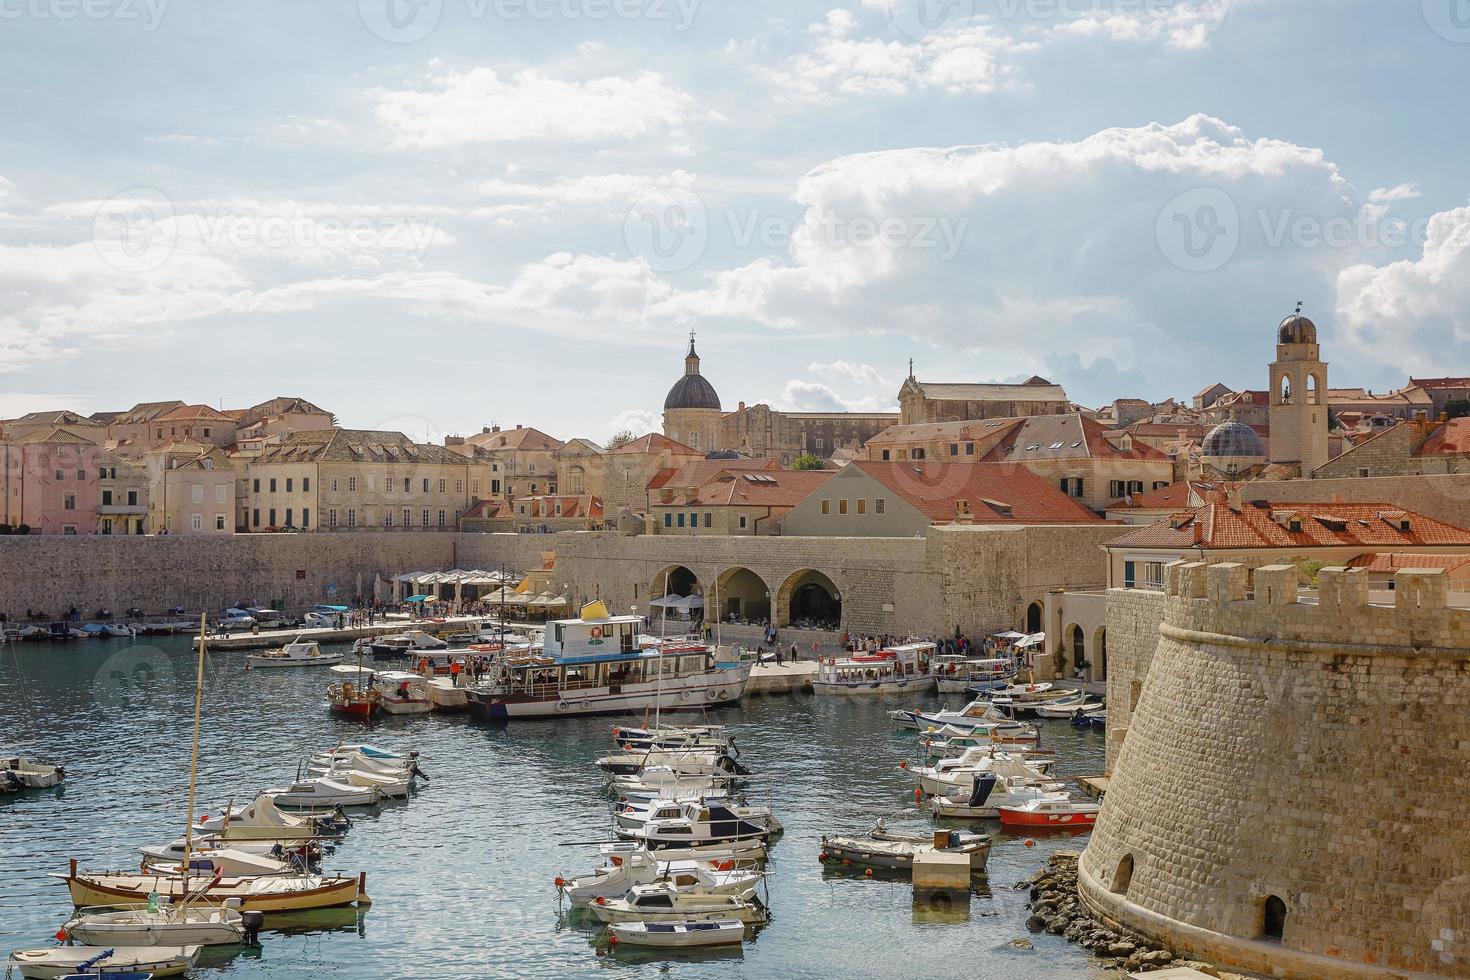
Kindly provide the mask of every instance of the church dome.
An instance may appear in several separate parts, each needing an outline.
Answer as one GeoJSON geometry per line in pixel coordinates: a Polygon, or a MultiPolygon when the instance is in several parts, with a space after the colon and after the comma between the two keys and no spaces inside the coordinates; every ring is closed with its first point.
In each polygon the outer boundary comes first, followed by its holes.
{"type": "Polygon", "coordinates": [[[1208,433],[1202,442],[1202,455],[1206,457],[1265,457],[1264,443],[1252,428],[1242,423],[1234,421],[1227,421],[1217,426],[1208,433]]]}
{"type": "Polygon", "coordinates": [[[1283,320],[1278,330],[1278,344],[1317,344],[1317,330],[1314,323],[1308,318],[1297,313],[1283,320]]]}
{"type": "Polygon", "coordinates": [[[691,333],[689,346],[685,361],[685,373],[670,389],[664,404],[664,411],[691,409],[720,410],[721,406],[719,398],[714,388],[699,372],[699,359],[695,350],[693,333],[691,333]]]}

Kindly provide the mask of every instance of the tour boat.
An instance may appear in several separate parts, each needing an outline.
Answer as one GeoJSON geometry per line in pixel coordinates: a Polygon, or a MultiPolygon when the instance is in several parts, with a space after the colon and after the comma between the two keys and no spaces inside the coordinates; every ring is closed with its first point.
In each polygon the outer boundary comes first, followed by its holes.
{"type": "Polygon", "coordinates": [[[998,807],[1001,825],[1031,828],[1061,828],[1090,827],[1094,825],[1101,808],[1100,804],[1090,803],[1067,799],[1037,799],[1015,806],[998,807]]]}
{"type": "Polygon", "coordinates": [[[936,816],[957,819],[994,819],[999,817],[999,806],[1019,806],[1036,799],[1065,800],[1068,796],[1059,784],[1052,784],[1057,789],[1050,789],[1032,782],[988,774],[977,778],[969,792],[958,791],[949,796],[936,796],[931,799],[931,807],[936,816]]]}
{"type": "Polygon", "coordinates": [[[861,653],[824,657],[819,660],[817,673],[813,681],[814,694],[834,696],[883,696],[934,691],[936,680],[931,668],[935,647],[934,643],[911,643],[892,647],[870,654],[861,653]]]}
{"type": "Polygon", "coordinates": [[[665,642],[638,635],[640,616],[611,616],[600,601],[583,608],[581,618],[549,623],[541,656],[504,657],[494,662],[490,676],[466,693],[473,711],[494,720],[529,718],[567,718],[650,710],[698,710],[738,701],[743,694],[752,665],[718,663],[715,652],[701,643],[665,642]]]}
{"type": "Polygon", "coordinates": [[[745,841],[767,842],[782,831],[778,822],[768,827],[768,821],[742,818],[720,800],[682,803],[682,814],[676,818],[651,820],[620,835],[641,843],[651,850],[711,845],[724,845],[745,841]]]}
{"type": "Polygon", "coordinates": [[[1010,685],[1016,673],[1014,661],[1007,659],[974,659],[956,655],[945,655],[936,658],[934,670],[939,694],[954,694],[963,693],[973,687],[1005,688],[1010,685]]]}
{"type": "Polygon", "coordinates": [[[700,921],[640,921],[608,923],[609,943],[664,948],[692,948],[739,944],[744,940],[745,924],[738,919],[700,921]]]}
{"type": "Polygon", "coordinates": [[[378,637],[364,641],[374,660],[381,661],[410,659],[423,653],[445,651],[450,647],[445,641],[420,630],[409,630],[402,633],[378,637]]]}
{"type": "Polygon", "coordinates": [[[358,717],[367,718],[375,714],[379,708],[382,696],[380,692],[370,687],[360,687],[348,680],[337,684],[329,685],[327,695],[330,710],[335,713],[358,717]]]}
{"type": "Polygon", "coordinates": [[[735,893],[695,891],[681,891],[665,880],[645,885],[635,885],[623,898],[595,898],[589,907],[603,923],[644,921],[737,920],[746,923],[760,923],[766,920],[765,910],[756,899],[754,886],[735,893]]]}
{"type": "MultiPolygon", "coordinates": [[[[240,911],[283,912],[369,904],[365,889],[366,873],[354,877],[333,877],[314,875],[252,877],[224,876],[217,878],[194,903],[199,906],[224,905],[231,899],[238,899],[240,911]]],[[[74,905],[80,907],[103,906],[148,906],[154,893],[163,901],[180,901],[200,883],[196,877],[193,888],[183,877],[126,872],[77,873],[74,860],[69,875],[52,875],[67,882],[74,905]]]]}
{"type": "Polygon", "coordinates": [[[701,890],[712,893],[739,894],[756,885],[762,876],[757,861],[747,858],[700,859],[669,861],[654,853],[640,849],[587,875],[557,879],[558,890],[575,907],[588,907],[598,898],[612,899],[622,897],[635,886],[667,880],[680,890],[701,890]]]}
{"type": "Polygon", "coordinates": [[[277,668],[339,665],[344,658],[341,653],[323,653],[317,642],[309,640],[296,640],[277,650],[256,654],[249,654],[246,658],[247,668],[277,668]]]}
{"type": "Polygon", "coordinates": [[[179,910],[168,908],[152,911],[145,908],[80,914],[64,924],[61,930],[69,940],[100,947],[139,947],[233,945],[241,943],[244,936],[243,915],[232,905],[228,907],[196,907],[179,910]]]}
{"type": "Polygon", "coordinates": [[[40,763],[18,756],[0,757],[0,785],[8,784],[13,788],[39,789],[50,788],[62,783],[65,778],[65,770],[63,766],[40,763]]]}
{"type": "Polygon", "coordinates": [[[936,829],[931,837],[888,832],[880,819],[878,826],[866,835],[857,836],[827,835],[822,838],[820,856],[823,864],[854,865],[911,871],[916,856],[931,853],[960,854],[969,857],[971,873],[985,872],[992,840],[986,835],[936,829]]]}
{"type": "Polygon", "coordinates": [[[199,945],[180,947],[162,946],[106,948],[98,946],[63,946],[13,952],[8,959],[10,967],[16,969],[22,977],[37,980],[62,980],[73,977],[99,976],[121,980],[128,977],[161,977],[182,975],[193,969],[201,949],[199,945]]]}

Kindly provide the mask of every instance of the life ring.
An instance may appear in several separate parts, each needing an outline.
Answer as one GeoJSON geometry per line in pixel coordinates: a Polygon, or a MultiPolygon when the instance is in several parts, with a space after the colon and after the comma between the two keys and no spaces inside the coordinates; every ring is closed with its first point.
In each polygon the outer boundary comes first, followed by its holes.
{"type": "Polygon", "coordinates": [[[716,700],[716,690],[712,688],[707,690],[706,695],[706,701],[712,702],[716,700]]]}
{"type": "Polygon", "coordinates": [[[602,638],[603,634],[603,628],[600,626],[593,626],[591,629],[591,638],[602,638]]]}
{"type": "Polygon", "coordinates": [[[688,689],[683,689],[680,694],[681,699],[687,701],[693,699],[693,692],[688,689]]]}
{"type": "Polygon", "coordinates": [[[564,711],[568,710],[569,704],[565,701],[559,701],[556,705],[556,711],[564,711]]]}

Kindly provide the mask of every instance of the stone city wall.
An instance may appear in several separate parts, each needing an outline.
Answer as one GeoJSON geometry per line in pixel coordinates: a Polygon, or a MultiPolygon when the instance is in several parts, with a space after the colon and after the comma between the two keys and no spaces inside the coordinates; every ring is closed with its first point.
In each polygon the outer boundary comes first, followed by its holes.
{"type": "MultiPolygon", "coordinates": [[[[1247,569],[1237,564],[1174,563],[1168,570],[1163,625],[1115,766],[1101,817],[1079,867],[1079,889],[1086,906],[1109,923],[1130,928],[1191,957],[1280,976],[1302,978],[1470,976],[1470,838],[1461,811],[1470,788],[1470,611],[1447,608],[1448,582],[1441,572],[1399,572],[1393,606],[1369,606],[1366,572],[1323,569],[1314,601],[1299,599],[1297,568],[1273,565],[1255,572],[1254,595],[1247,595],[1247,569]]],[[[1147,642],[1147,610],[1118,597],[1116,633],[1133,604],[1142,644],[1147,642]]]]}
{"type": "Polygon", "coordinates": [[[1137,589],[1109,589],[1107,595],[1106,625],[1108,668],[1106,703],[1108,711],[1106,767],[1111,771],[1131,722],[1132,712],[1139,701],[1159,640],[1159,628],[1164,616],[1164,593],[1137,589]]]}

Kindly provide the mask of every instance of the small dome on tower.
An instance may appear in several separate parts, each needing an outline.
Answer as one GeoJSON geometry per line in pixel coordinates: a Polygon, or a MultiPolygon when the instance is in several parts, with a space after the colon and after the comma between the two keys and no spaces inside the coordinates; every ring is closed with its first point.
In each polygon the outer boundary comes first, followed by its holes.
{"type": "Polygon", "coordinates": [[[1278,344],[1317,344],[1317,330],[1313,321],[1298,312],[1286,318],[1280,325],[1278,333],[1278,344]]]}
{"type": "Polygon", "coordinates": [[[1251,427],[1236,421],[1227,421],[1217,426],[1206,435],[1202,443],[1201,453],[1205,457],[1262,457],[1266,456],[1265,447],[1261,439],[1251,427]]]}
{"type": "Polygon", "coordinates": [[[689,346],[685,361],[685,374],[670,388],[664,404],[664,411],[686,409],[709,409],[718,411],[721,407],[719,398],[714,388],[699,372],[699,359],[695,350],[693,333],[691,333],[689,346]]]}

